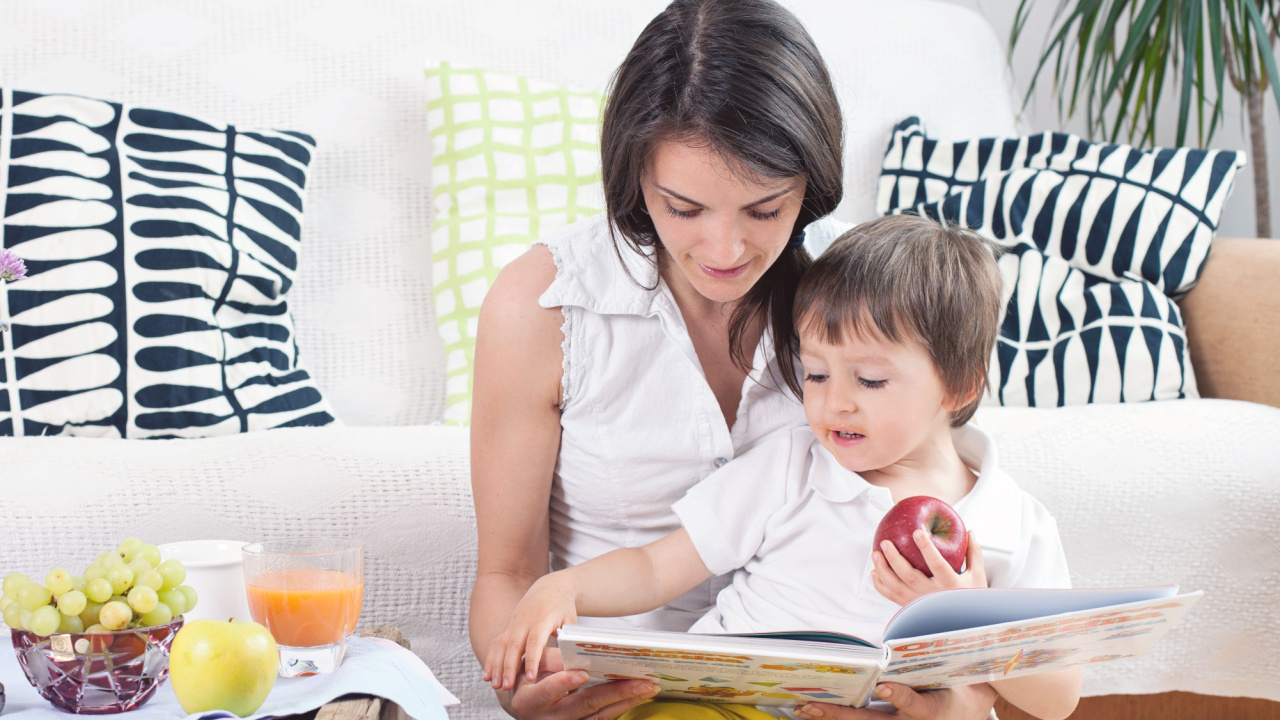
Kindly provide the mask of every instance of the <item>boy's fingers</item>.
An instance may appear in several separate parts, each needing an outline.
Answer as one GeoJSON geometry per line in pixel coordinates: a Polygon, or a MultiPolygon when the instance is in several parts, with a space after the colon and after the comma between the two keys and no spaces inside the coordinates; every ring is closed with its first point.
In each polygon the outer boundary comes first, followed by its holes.
{"type": "Polygon", "coordinates": [[[878,551],[873,551],[873,563],[876,567],[872,574],[873,583],[882,596],[890,600],[897,602],[904,593],[906,589],[904,584],[889,568],[883,554],[878,551]]]}
{"type": "Polygon", "coordinates": [[[532,682],[536,680],[542,654],[552,628],[542,628],[535,632],[530,632],[526,638],[524,650],[525,664],[527,679],[532,682]]]}
{"type": "Polygon", "coordinates": [[[977,543],[974,531],[970,530],[968,534],[969,540],[967,556],[966,560],[969,571],[974,573],[975,577],[980,578],[983,586],[986,586],[985,570],[983,554],[980,545],[977,543]]]}
{"type": "Polygon", "coordinates": [[[503,673],[503,689],[510,689],[514,687],[516,682],[516,677],[519,671],[520,662],[522,658],[523,642],[522,638],[513,637],[506,645],[503,673]]]}
{"type": "Polygon", "coordinates": [[[918,578],[923,578],[923,574],[917,570],[907,561],[890,541],[886,540],[881,543],[880,549],[889,566],[903,583],[909,586],[911,582],[918,578]]]}
{"type": "Polygon", "coordinates": [[[942,556],[939,550],[925,531],[917,529],[913,534],[913,540],[921,552],[927,566],[934,577],[957,574],[942,556]]]}

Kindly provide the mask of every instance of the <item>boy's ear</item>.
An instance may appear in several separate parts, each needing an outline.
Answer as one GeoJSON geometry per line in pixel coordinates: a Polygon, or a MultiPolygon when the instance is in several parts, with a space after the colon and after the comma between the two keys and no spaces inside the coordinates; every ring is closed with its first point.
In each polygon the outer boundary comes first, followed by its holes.
{"type": "Polygon", "coordinates": [[[981,379],[977,379],[974,383],[967,391],[959,395],[949,395],[944,401],[943,407],[949,412],[955,412],[961,408],[965,407],[979,397],[982,384],[981,379]]]}

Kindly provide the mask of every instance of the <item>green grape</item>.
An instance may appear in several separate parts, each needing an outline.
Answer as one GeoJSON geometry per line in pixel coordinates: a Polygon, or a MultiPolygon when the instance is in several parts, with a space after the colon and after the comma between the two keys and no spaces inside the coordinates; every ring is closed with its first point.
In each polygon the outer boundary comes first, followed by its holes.
{"type": "Polygon", "coordinates": [[[0,595],[0,611],[2,611],[12,604],[16,602],[16,598],[12,597],[7,594],[3,594],[5,595],[0,595]]]}
{"type": "Polygon", "coordinates": [[[184,585],[177,588],[177,590],[183,594],[186,601],[184,608],[184,612],[190,612],[195,608],[198,598],[197,592],[192,586],[184,585]]]}
{"type": "Polygon", "coordinates": [[[5,608],[3,612],[4,621],[10,628],[17,629],[22,629],[23,625],[22,620],[22,613],[24,612],[20,605],[14,603],[5,608]]]}
{"type": "Polygon", "coordinates": [[[163,590],[171,590],[181,585],[185,579],[186,575],[185,567],[177,559],[172,559],[162,562],[156,569],[164,580],[163,590]]]}
{"type": "Polygon", "coordinates": [[[111,567],[108,571],[107,578],[111,584],[115,594],[123,594],[132,586],[134,578],[134,572],[127,566],[122,564],[111,567]]]}
{"type": "Polygon", "coordinates": [[[132,611],[126,603],[117,601],[112,601],[104,605],[99,614],[99,621],[102,626],[109,630],[119,630],[124,628],[132,619],[132,611]]]}
{"type": "Polygon", "coordinates": [[[72,576],[68,571],[62,568],[56,568],[47,574],[45,580],[45,584],[52,595],[61,595],[72,590],[72,576]]]}
{"type": "Polygon", "coordinates": [[[159,593],[159,600],[170,608],[174,616],[182,615],[186,610],[186,597],[180,590],[175,589],[171,590],[166,590],[159,593]]]}
{"type": "Polygon", "coordinates": [[[142,546],[137,552],[135,557],[141,557],[151,564],[153,568],[161,564],[161,554],[158,548],[154,545],[147,544],[142,546]]]}
{"type": "Polygon", "coordinates": [[[144,559],[140,558],[136,558],[126,565],[134,572],[135,578],[144,571],[153,570],[152,566],[144,559]]]}
{"type": "Polygon", "coordinates": [[[97,564],[108,570],[114,567],[125,564],[122,558],[118,553],[112,552],[104,552],[97,557],[97,564]]]}
{"type": "Polygon", "coordinates": [[[130,537],[120,542],[116,549],[127,563],[133,560],[138,550],[142,548],[144,544],[141,539],[134,537],[130,537]]]}
{"type": "Polygon", "coordinates": [[[126,596],[120,594],[114,594],[109,598],[108,602],[118,602],[127,603],[126,596]]]}
{"type": "Polygon", "coordinates": [[[163,579],[160,573],[154,569],[149,568],[135,577],[135,586],[146,586],[158,592],[162,589],[163,583],[163,579]]]}
{"type": "Polygon", "coordinates": [[[82,576],[72,576],[72,590],[75,590],[83,592],[87,583],[86,579],[82,576]]]}
{"type": "Polygon", "coordinates": [[[149,587],[145,586],[138,586],[129,591],[128,598],[128,604],[137,613],[144,614],[151,611],[155,608],[159,601],[156,591],[149,587]]]}
{"type": "Polygon", "coordinates": [[[85,627],[79,616],[72,616],[62,615],[57,631],[60,633],[82,633],[85,627]]]}
{"type": "Polygon", "coordinates": [[[57,606],[59,611],[66,616],[77,616],[84,611],[88,601],[86,595],[79,591],[73,590],[63,594],[57,598],[57,606]]]}
{"type": "Polygon", "coordinates": [[[84,631],[86,634],[91,633],[105,633],[110,631],[101,624],[96,623],[86,627],[84,631]]]}
{"type": "Polygon", "coordinates": [[[85,569],[82,575],[87,582],[91,581],[95,579],[105,578],[107,569],[95,563],[85,569]]]}
{"type": "Polygon", "coordinates": [[[26,575],[21,573],[11,573],[4,578],[3,585],[3,593],[16,597],[17,592],[23,585],[31,583],[31,579],[26,575]]]}
{"type": "Polygon", "coordinates": [[[111,582],[104,578],[98,578],[87,582],[85,592],[88,599],[96,603],[104,603],[110,600],[114,590],[111,582]]]}
{"type": "Polygon", "coordinates": [[[23,629],[30,631],[30,624],[33,612],[22,609],[21,612],[21,624],[23,629]]]}
{"type": "Polygon", "coordinates": [[[34,611],[41,607],[49,604],[51,597],[48,589],[41,585],[32,582],[25,585],[19,590],[17,599],[22,608],[29,611],[34,611]]]}
{"type": "Polygon", "coordinates": [[[56,632],[61,621],[61,617],[56,608],[46,605],[32,612],[28,627],[30,631],[41,637],[46,637],[56,632]]]}
{"type": "Polygon", "coordinates": [[[142,625],[147,626],[165,625],[172,621],[173,617],[171,608],[163,602],[158,602],[154,609],[142,616],[141,621],[142,625]]]}
{"type": "Polygon", "coordinates": [[[79,616],[84,625],[87,627],[98,623],[100,611],[104,603],[91,601],[87,603],[85,608],[79,616]]]}

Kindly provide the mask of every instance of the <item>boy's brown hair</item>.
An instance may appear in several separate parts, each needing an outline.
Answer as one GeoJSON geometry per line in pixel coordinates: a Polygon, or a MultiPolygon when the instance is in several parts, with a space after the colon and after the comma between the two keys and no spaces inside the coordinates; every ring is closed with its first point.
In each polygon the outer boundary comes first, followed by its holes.
{"type": "Polygon", "coordinates": [[[889,215],[860,225],[840,236],[818,257],[800,281],[792,313],[798,331],[818,334],[826,342],[839,345],[852,333],[863,337],[877,333],[892,342],[916,341],[925,347],[949,396],[962,399],[977,390],[971,402],[952,412],[951,425],[957,428],[972,418],[988,385],[987,371],[1000,320],[1002,279],[996,260],[1000,248],[972,231],[917,215],[889,215]]]}

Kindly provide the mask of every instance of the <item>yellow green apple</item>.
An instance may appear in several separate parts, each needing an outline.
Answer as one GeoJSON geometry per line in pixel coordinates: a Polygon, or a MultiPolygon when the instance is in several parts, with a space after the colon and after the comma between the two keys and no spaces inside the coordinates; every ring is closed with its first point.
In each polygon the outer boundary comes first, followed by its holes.
{"type": "Polygon", "coordinates": [[[218,709],[229,711],[241,717],[252,715],[262,704],[276,681],[278,662],[278,651],[276,643],[269,631],[260,624],[250,621],[227,622],[210,619],[199,619],[184,625],[176,636],[170,651],[169,664],[170,681],[175,694],[184,711],[189,714],[218,709]]]}

